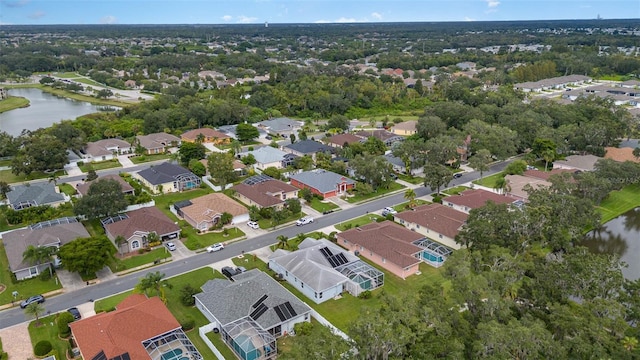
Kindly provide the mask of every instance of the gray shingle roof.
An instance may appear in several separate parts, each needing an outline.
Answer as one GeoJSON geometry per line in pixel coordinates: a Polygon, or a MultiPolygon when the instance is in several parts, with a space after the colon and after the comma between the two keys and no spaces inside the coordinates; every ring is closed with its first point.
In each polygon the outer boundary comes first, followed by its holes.
{"type": "Polygon", "coordinates": [[[38,205],[42,205],[64,201],[65,199],[64,195],[57,192],[54,184],[47,182],[40,182],[36,183],[31,183],[27,185],[15,185],[11,186],[11,191],[6,194],[10,204],[16,204],[28,202],[34,202],[38,205]]]}
{"type": "Polygon", "coordinates": [[[177,165],[167,162],[142,170],[137,173],[153,185],[158,185],[163,184],[169,182],[175,181],[177,176],[187,174],[191,174],[194,176],[190,171],[181,166],[177,165]]]}
{"type": "Polygon", "coordinates": [[[255,321],[265,330],[272,328],[282,322],[274,310],[275,306],[280,305],[288,301],[298,315],[311,311],[309,307],[286,289],[270,276],[259,270],[255,269],[234,276],[234,282],[218,279],[208,281],[201,287],[204,292],[194,295],[223,326],[229,323],[248,316],[253,310],[252,305],[264,295],[268,295],[264,303],[269,309],[255,321]]]}
{"type": "Polygon", "coordinates": [[[285,152],[270,146],[265,146],[258,149],[244,153],[238,154],[242,157],[248,154],[252,154],[258,163],[265,164],[271,163],[273,162],[282,161],[287,154],[285,152]]]}
{"type": "Polygon", "coordinates": [[[326,170],[317,169],[315,170],[308,171],[293,175],[290,178],[298,181],[323,193],[325,193],[336,189],[337,185],[344,181],[348,185],[355,184],[355,181],[342,175],[326,170]]]}
{"type": "Polygon", "coordinates": [[[332,152],[333,148],[319,142],[312,140],[302,140],[286,146],[286,148],[290,149],[303,154],[313,154],[319,152],[332,152]]]}
{"type": "Polygon", "coordinates": [[[288,131],[293,130],[301,126],[301,122],[287,118],[277,118],[273,119],[260,122],[257,124],[268,129],[273,132],[288,131]]]}

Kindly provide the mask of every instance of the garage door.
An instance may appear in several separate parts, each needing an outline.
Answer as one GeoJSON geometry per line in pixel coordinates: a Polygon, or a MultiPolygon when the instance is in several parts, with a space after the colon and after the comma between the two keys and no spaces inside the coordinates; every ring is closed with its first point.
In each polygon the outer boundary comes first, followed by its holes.
{"type": "Polygon", "coordinates": [[[246,214],[242,214],[234,217],[232,221],[233,224],[239,224],[247,222],[250,220],[249,214],[248,213],[246,214]]]}

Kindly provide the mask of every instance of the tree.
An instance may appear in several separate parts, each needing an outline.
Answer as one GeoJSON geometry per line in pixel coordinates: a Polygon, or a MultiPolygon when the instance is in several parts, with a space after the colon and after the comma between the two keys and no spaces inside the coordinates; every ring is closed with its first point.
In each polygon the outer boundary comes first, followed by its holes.
{"type": "Polygon", "coordinates": [[[113,96],[113,92],[111,90],[107,89],[101,89],[96,93],[96,97],[99,98],[108,98],[112,96],[113,96]]]}
{"type": "Polygon", "coordinates": [[[507,166],[504,171],[506,174],[513,175],[522,175],[527,169],[527,164],[525,161],[521,160],[516,160],[507,165],[507,166]]]}
{"type": "Polygon", "coordinates": [[[92,166],[88,171],[87,174],[86,181],[89,182],[97,179],[98,177],[97,172],[96,174],[95,168],[94,170],[92,166]]]}
{"type": "Polygon", "coordinates": [[[7,182],[3,181],[0,181],[0,199],[5,199],[7,198],[7,194],[11,191],[11,187],[10,186],[7,182]]]}
{"type": "Polygon", "coordinates": [[[480,120],[473,119],[464,126],[464,131],[471,135],[471,152],[474,153],[481,149],[488,149],[492,155],[499,160],[503,160],[516,154],[517,149],[516,145],[518,137],[516,132],[508,128],[498,125],[494,125],[488,124],[480,120]]]}
{"type": "Polygon", "coordinates": [[[196,159],[191,159],[189,163],[189,170],[190,170],[196,175],[200,177],[202,177],[206,175],[207,170],[204,164],[200,161],[196,159]]]}
{"type": "Polygon", "coordinates": [[[380,187],[386,187],[393,181],[392,178],[393,170],[392,165],[381,156],[377,156],[368,154],[358,156],[351,161],[350,165],[354,172],[358,180],[364,181],[372,186],[374,190],[380,187]]]}
{"type": "Polygon", "coordinates": [[[28,175],[35,171],[50,172],[61,169],[68,163],[67,146],[58,139],[50,135],[41,135],[37,136],[33,135],[22,139],[22,144],[12,161],[11,165],[13,173],[17,175],[22,174],[28,175]]]}
{"type": "Polygon", "coordinates": [[[242,145],[241,144],[237,139],[233,139],[232,141],[231,139],[231,149],[232,151],[234,156],[238,154],[239,154],[242,149],[242,145]]]}
{"type": "Polygon", "coordinates": [[[496,181],[494,186],[494,190],[498,191],[498,193],[503,193],[512,191],[509,183],[506,178],[506,177],[502,176],[504,177],[499,177],[496,181]]]}
{"type": "Polygon", "coordinates": [[[297,169],[306,170],[304,171],[311,170],[313,167],[314,162],[312,157],[308,155],[306,155],[299,157],[295,158],[294,163],[294,167],[297,169]]]}
{"type": "Polygon", "coordinates": [[[310,189],[308,188],[304,188],[300,190],[298,196],[303,199],[308,203],[310,203],[312,200],[314,196],[310,189]]]}
{"type": "Polygon", "coordinates": [[[214,152],[209,156],[207,160],[209,172],[214,184],[221,187],[223,191],[227,184],[232,182],[236,179],[237,175],[233,167],[234,158],[232,154],[227,152],[223,153],[214,152]]]}
{"type": "Polygon", "coordinates": [[[191,159],[201,160],[205,157],[206,149],[202,144],[197,143],[183,142],[179,148],[180,162],[184,165],[188,165],[191,159]]]}
{"type": "Polygon", "coordinates": [[[99,237],[80,238],[61,246],[58,252],[58,256],[64,264],[66,269],[72,272],[78,272],[82,275],[91,275],[100,270],[110,262],[116,250],[112,243],[104,236],[97,236],[99,237]]]}
{"type": "Polygon", "coordinates": [[[291,133],[289,137],[290,137],[290,140],[291,144],[295,143],[296,139],[296,138],[295,134],[291,133]]]}
{"type": "Polygon", "coordinates": [[[76,215],[86,216],[89,220],[114,215],[127,208],[128,203],[123,192],[120,184],[116,181],[112,179],[99,179],[92,182],[86,195],[78,200],[74,207],[74,211],[76,215]]]}
{"type": "Polygon", "coordinates": [[[248,166],[253,165],[257,162],[257,161],[252,153],[248,153],[247,155],[242,157],[241,160],[243,164],[248,166]]]}
{"type": "MultiPolygon", "coordinates": [[[[56,249],[51,247],[46,247],[29,245],[23,253],[22,255],[24,260],[32,266],[36,265],[40,265],[44,263],[50,262],[52,253],[56,249]]],[[[49,270],[51,274],[51,264],[49,264],[49,270]]]]}
{"type": "Polygon", "coordinates": [[[637,159],[636,160],[640,159],[640,147],[636,147],[635,149],[634,147],[632,154],[633,152],[633,156],[637,159]]]}
{"type": "Polygon", "coordinates": [[[429,187],[433,190],[435,188],[437,193],[439,193],[441,187],[446,186],[453,180],[453,171],[446,166],[439,164],[427,164],[424,168],[424,174],[425,178],[424,185],[429,187]]]}
{"type": "Polygon", "coordinates": [[[281,249],[287,248],[289,247],[288,240],[288,238],[284,235],[278,235],[280,236],[276,237],[276,240],[278,240],[278,248],[283,248],[281,249]]]}
{"type": "Polygon", "coordinates": [[[155,292],[156,296],[159,296],[162,301],[166,304],[165,288],[171,289],[172,285],[166,280],[164,280],[165,274],[158,271],[154,272],[150,272],[145,275],[145,277],[141,278],[139,282],[136,286],[134,290],[139,293],[143,293],[149,296],[149,292],[155,292]]]}
{"type": "Polygon", "coordinates": [[[27,306],[24,310],[25,315],[29,316],[30,317],[35,317],[36,321],[36,326],[40,326],[41,325],[40,320],[40,316],[41,316],[45,313],[45,309],[40,303],[36,302],[33,302],[28,305],[27,306]]]}
{"type": "Polygon", "coordinates": [[[275,167],[266,167],[262,172],[262,174],[268,176],[277,180],[281,180],[282,179],[282,175],[279,169],[275,167]]]}
{"type": "Polygon", "coordinates": [[[297,214],[301,213],[302,209],[302,207],[299,199],[295,198],[290,198],[285,200],[285,207],[293,214],[297,214]]]}
{"type": "Polygon", "coordinates": [[[237,125],[236,132],[236,136],[238,140],[243,143],[247,142],[259,137],[259,133],[257,128],[250,124],[242,123],[237,125]]]}
{"type": "Polygon", "coordinates": [[[413,170],[424,165],[425,157],[425,145],[423,139],[408,139],[399,143],[392,148],[392,152],[393,156],[400,158],[403,162],[405,166],[405,171],[407,175],[411,175],[413,170]]]}
{"type": "Polygon", "coordinates": [[[433,138],[444,134],[447,129],[447,125],[440,117],[436,116],[427,116],[419,118],[416,124],[416,130],[419,137],[425,140],[428,140],[433,138]]]}
{"type": "Polygon", "coordinates": [[[483,177],[483,172],[489,170],[489,165],[493,160],[489,151],[485,149],[481,149],[469,159],[469,165],[475,170],[480,172],[480,177],[483,177]]]}
{"type": "Polygon", "coordinates": [[[409,201],[409,207],[412,208],[415,206],[415,202],[416,194],[414,190],[410,188],[406,190],[403,197],[409,201]]]}
{"type": "Polygon", "coordinates": [[[430,164],[443,164],[457,158],[457,153],[458,143],[456,139],[445,135],[441,135],[433,138],[425,142],[424,148],[426,153],[426,158],[430,164]]]}
{"type": "Polygon", "coordinates": [[[367,138],[367,140],[363,143],[366,152],[373,155],[382,155],[384,154],[386,150],[386,146],[383,141],[373,136],[371,136],[367,138]]]}
{"type": "Polygon", "coordinates": [[[342,115],[334,115],[328,120],[327,125],[327,129],[340,129],[343,131],[345,131],[349,129],[349,120],[346,116],[342,115]]]}

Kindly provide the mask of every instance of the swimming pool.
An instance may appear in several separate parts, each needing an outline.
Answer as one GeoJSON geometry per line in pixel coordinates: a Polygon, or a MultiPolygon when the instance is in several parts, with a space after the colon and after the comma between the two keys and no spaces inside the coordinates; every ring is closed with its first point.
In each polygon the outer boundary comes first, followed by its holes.
{"type": "Polygon", "coordinates": [[[175,349],[170,351],[169,351],[161,355],[161,360],[181,360],[186,359],[188,360],[188,358],[182,357],[183,350],[181,349],[175,349]]]}

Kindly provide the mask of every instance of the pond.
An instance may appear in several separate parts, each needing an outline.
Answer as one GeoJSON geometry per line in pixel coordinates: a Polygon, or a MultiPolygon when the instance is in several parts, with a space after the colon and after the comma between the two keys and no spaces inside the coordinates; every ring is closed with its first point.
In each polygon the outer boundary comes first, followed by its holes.
{"type": "Polygon", "coordinates": [[[50,94],[35,88],[8,89],[9,95],[27,98],[30,102],[30,106],[26,108],[21,108],[5,112],[0,114],[0,131],[4,131],[14,136],[19,135],[23,129],[32,130],[49,127],[54,123],[60,122],[62,120],[72,120],[84,115],[105,110],[104,106],[95,105],[90,103],[74,100],[50,94]]]}
{"type": "Polygon", "coordinates": [[[592,251],[597,253],[616,254],[629,266],[623,270],[624,277],[631,280],[640,279],[640,207],[629,211],[622,215],[608,222],[598,231],[593,231],[588,234],[588,239],[582,243],[592,251]]]}

